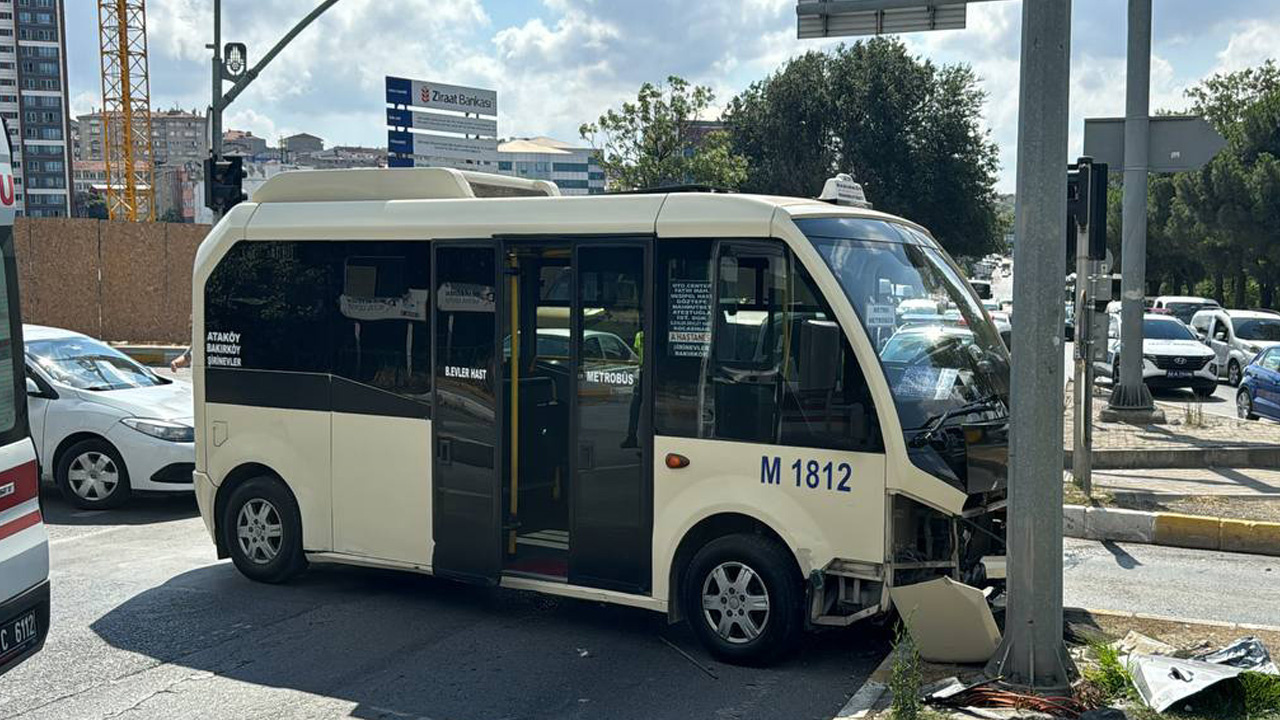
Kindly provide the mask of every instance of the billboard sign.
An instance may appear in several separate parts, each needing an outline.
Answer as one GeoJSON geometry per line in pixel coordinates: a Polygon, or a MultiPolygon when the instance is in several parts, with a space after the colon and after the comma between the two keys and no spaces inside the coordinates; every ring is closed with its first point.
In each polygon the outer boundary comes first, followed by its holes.
{"type": "Polygon", "coordinates": [[[399,128],[429,132],[452,133],[466,135],[493,137],[497,136],[497,120],[493,119],[424,112],[402,108],[386,108],[387,126],[399,128]]]}
{"type": "Polygon", "coordinates": [[[450,111],[490,116],[497,116],[497,104],[496,91],[491,90],[386,76],[386,100],[388,104],[418,107],[426,109],[450,111]]]}
{"type": "Polygon", "coordinates": [[[388,151],[393,154],[410,155],[421,158],[440,158],[478,162],[497,162],[497,140],[449,137],[391,130],[388,133],[388,151]]]}

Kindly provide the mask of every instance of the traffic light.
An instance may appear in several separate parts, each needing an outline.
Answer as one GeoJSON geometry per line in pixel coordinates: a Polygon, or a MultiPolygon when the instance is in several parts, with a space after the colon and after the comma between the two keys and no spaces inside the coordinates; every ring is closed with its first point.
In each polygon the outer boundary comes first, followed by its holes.
{"type": "Polygon", "coordinates": [[[243,158],[239,156],[231,156],[220,160],[211,158],[204,160],[205,180],[205,205],[216,213],[225,213],[235,205],[248,199],[242,188],[242,182],[247,174],[243,167],[243,158]]]}
{"type": "Polygon", "coordinates": [[[1067,257],[1068,266],[1074,265],[1078,230],[1079,226],[1086,226],[1088,235],[1088,255],[1091,260],[1104,260],[1106,253],[1106,224],[1108,169],[1106,163],[1093,163],[1090,158],[1081,158],[1076,164],[1068,166],[1067,241],[1068,250],[1067,257]]]}

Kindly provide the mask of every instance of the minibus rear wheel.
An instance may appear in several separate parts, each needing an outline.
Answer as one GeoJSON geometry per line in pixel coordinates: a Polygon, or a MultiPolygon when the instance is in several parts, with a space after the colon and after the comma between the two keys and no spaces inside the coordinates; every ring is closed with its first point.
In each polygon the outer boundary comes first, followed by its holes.
{"type": "Polygon", "coordinates": [[[224,543],[239,571],[253,580],[269,583],[285,582],[305,569],[307,563],[303,552],[300,512],[290,492],[277,477],[259,476],[250,479],[235,488],[227,504],[221,525],[224,543]]]}
{"type": "Polygon", "coordinates": [[[694,556],[684,576],[682,595],[685,615],[699,639],[713,655],[728,662],[752,665],[768,664],[782,658],[795,644],[803,628],[803,600],[802,583],[789,552],[774,540],[759,535],[735,534],[712,540],[694,556]]]}

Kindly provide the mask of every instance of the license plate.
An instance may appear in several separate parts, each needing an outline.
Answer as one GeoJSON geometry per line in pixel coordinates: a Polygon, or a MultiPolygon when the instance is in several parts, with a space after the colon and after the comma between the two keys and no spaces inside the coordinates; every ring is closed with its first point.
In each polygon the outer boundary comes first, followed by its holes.
{"type": "Polygon", "coordinates": [[[6,660],[11,656],[16,656],[28,648],[34,646],[38,641],[38,628],[36,611],[32,609],[0,625],[0,663],[6,660]]]}
{"type": "Polygon", "coordinates": [[[1166,375],[1171,378],[1187,378],[1192,377],[1193,373],[1187,370],[1169,370],[1166,375]]]}

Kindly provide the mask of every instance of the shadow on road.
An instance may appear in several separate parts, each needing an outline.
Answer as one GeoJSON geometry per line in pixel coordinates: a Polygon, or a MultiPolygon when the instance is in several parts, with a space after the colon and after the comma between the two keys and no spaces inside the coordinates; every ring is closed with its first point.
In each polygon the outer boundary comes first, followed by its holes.
{"type": "Polygon", "coordinates": [[[54,526],[86,526],[141,525],[185,519],[197,516],[199,512],[193,493],[179,493],[172,495],[135,495],[123,507],[109,510],[84,510],[67,503],[56,488],[45,486],[40,489],[45,523],[54,526]]]}
{"type": "Polygon", "coordinates": [[[1115,557],[1117,565],[1124,569],[1129,570],[1133,569],[1143,564],[1135,558],[1115,542],[1111,540],[1102,541],[1102,546],[1115,557]]]}
{"type": "Polygon", "coordinates": [[[887,632],[869,623],[809,637],[795,657],[772,669],[750,669],[720,664],[701,651],[686,624],[668,625],[665,616],[642,610],[521,592],[463,585],[424,576],[345,567],[317,566],[289,586],[256,585],[240,576],[228,562],[189,571],[126,601],[92,624],[91,629],[113,647],[256,685],[287,688],[357,703],[354,717],[488,717],[492,716],[709,717],[728,711],[732,716],[795,718],[830,716],[887,652],[887,632]],[[690,655],[695,663],[661,641],[663,637],[690,655]]]}

